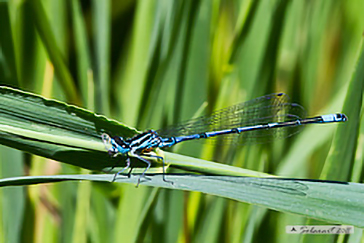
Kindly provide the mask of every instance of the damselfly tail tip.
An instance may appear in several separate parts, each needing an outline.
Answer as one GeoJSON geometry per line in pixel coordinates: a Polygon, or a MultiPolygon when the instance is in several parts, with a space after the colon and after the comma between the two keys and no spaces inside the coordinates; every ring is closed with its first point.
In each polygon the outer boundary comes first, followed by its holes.
{"type": "Polygon", "coordinates": [[[111,143],[111,138],[108,134],[104,133],[101,136],[103,142],[106,150],[110,151],[109,152],[113,150],[113,147],[111,143]]]}
{"type": "Polygon", "coordinates": [[[341,113],[335,113],[337,114],[333,114],[325,115],[321,116],[323,122],[325,123],[340,122],[344,122],[348,120],[347,116],[345,114],[341,113]]]}
{"type": "Polygon", "coordinates": [[[338,121],[345,122],[349,119],[348,118],[345,114],[341,113],[337,113],[336,116],[338,121]]]}

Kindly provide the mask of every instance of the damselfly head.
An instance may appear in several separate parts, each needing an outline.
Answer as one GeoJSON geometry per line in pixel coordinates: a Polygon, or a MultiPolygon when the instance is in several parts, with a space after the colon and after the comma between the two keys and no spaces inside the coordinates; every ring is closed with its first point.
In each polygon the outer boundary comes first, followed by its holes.
{"type": "Polygon", "coordinates": [[[110,142],[111,137],[107,134],[106,133],[102,133],[101,136],[102,140],[104,143],[105,144],[109,144],[110,142]]]}
{"type": "Polygon", "coordinates": [[[110,153],[115,153],[115,149],[112,143],[112,139],[108,134],[104,133],[101,136],[103,142],[106,150],[110,153]]]}

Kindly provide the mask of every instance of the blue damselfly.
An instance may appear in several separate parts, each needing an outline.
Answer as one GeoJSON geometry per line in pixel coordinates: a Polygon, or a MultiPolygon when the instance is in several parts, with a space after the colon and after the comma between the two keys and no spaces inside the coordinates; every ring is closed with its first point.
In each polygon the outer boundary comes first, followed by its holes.
{"type": "Polygon", "coordinates": [[[120,154],[126,156],[126,167],[115,174],[113,181],[121,173],[131,167],[130,157],[135,157],[147,164],[146,168],[140,176],[137,184],[151,166],[151,162],[142,157],[147,157],[161,159],[163,163],[163,180],[166,181],[165,176],[165,163],[163,157],[148,153],[157,148],[161,148],[170,147],[181,142],[190,140],[205,139],[219,143],[249,144],[254,143],[263,143],[276,138],[284,138],[292,136],[300,130],[303,125],[321,123],[345,122],[347,119],[346,115],[341,113],[318,116],[306,118],[305,111],[299,104],[289,102],[288,96],[283,93],[276,93],[257,98],[246,102],[213,112],[210,116],[205,116],[190,120],[177,125],[168,127],[160,130],[149,130],[130,138],[125,139],[116,135],[112,137],[105,133],[102,134],[102,139],[110,155],[115,156],[120,154]]]}

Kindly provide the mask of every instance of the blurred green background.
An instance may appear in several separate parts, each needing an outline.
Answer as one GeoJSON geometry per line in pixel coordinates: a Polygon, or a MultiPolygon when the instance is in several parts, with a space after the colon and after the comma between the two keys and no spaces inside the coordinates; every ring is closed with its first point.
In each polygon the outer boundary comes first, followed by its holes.
{"type": "MultiPolygon", "coordinates": [[[[65,0],[0,0],[0,83],[77,105],[118,120],[141,131],[150,128],[158,128],[272,92],[285,92],[296,102],[302,104],[310,115],[341,112],[356,61],[364,28],[364,0],[336,0],[295,1],[275,0],[195,0],[179,1],[159,0],[87,1],[65,0]]],[[[64,182],[56,184],[0,189],[0,196],[0,242],[267,242],[290,242],[299,240],[301,236],[285,234],[285,225],[305,224],[306,218],[285,214],[250,205],[208,195],[140,186],[83,182],[64,182]]],[[[293,178],[319,179],[329,152],[336,125],[308,127],[298,136],[262,146],[219,148],[192,142],[176,147],[174,151],[199,158],[228,163],[245,168],[293,178]]],[[[88,172],[77,168],[0,146],[1,177],[88,172]]],[[[318,242],[349,239],[321,236],[313,239],[318,242]]],[[[351,180],[360,181],[364,177],[361,167],[351,180]]],[[[349,240],[360,242],[362,230],[349,240]]],[[[362,150],[353,155],[357,161],[362,161],[362,150]]],[[[362,148],[364,140],[359,136],[357,147],[362,148]]]]}

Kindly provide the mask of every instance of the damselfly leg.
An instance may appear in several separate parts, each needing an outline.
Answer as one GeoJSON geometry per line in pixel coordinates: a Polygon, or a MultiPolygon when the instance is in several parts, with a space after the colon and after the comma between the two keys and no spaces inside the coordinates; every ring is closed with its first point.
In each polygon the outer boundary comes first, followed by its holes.
{"type": "Polygon", "coordinates": [[[161,156],[154,155],[148,154],[143,154],[143,156],[154,158],[161,160],[162,160],[163,176],[163,181],[166,182],[167,182],[173,185],[173,181],[167,180],[165,174],[166,176],[165,166],[165,162],[163,157],[161,156]]]}
{"type": "Polygon", "coordinates": [[[140,176],[139,175],[138,181],[136,187],[138,187],[140,183],[141,179],[142,178],[144,177],[145,179],[150,180],[152,179],[146,177],[145,174],[146,171],[149,170],[150,166],[151,166],[151,162],[146,159],[143,158],[139,155],[133,152],[131,152],[131,156],[135,157],[144,162],[148,165],[147,166],[146,168],[140,176]]]}
{"type": "MultiPolygon", "coordinates": [[[[131,163],[130,161],[130,157],[128,156],[126,160],[126,166],[121,170],[114,174],[113,180],[110,182],[114,182],[116,179],[116,177],[129,168],[130,168],[131,163]]],[[[128,174],[128,177],[130,177],[130,175],[132,168],[131,169],[128,174]]],[[[113,169],[115,166],[112,168],[113,169]]]]}

